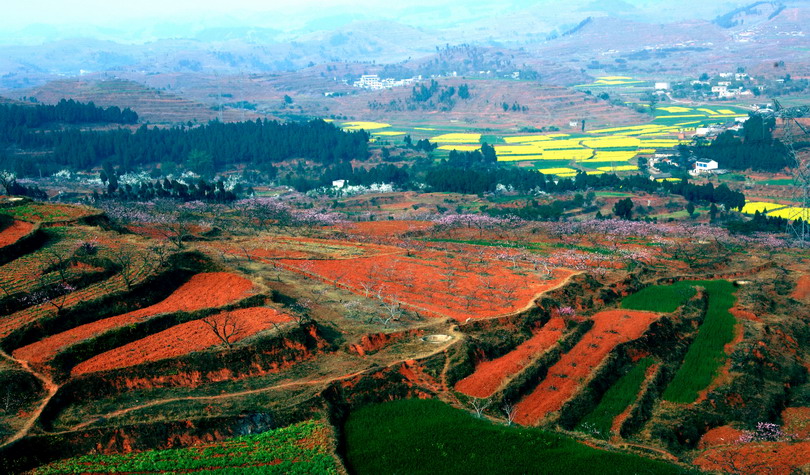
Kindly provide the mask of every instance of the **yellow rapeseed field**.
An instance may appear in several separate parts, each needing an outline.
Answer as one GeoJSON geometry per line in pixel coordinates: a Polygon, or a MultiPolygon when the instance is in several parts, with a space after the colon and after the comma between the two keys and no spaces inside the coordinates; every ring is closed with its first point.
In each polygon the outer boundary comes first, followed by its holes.
{"type": "Polygon", "coordinates": [[[346,130],[373,130],[391,127],[391,125],[386,123],[375,122],[359,121],[353,122],[347,122],[342,124],[342,127],[346,130]]]}
{"type": "Polygon", "coordinates": [[[776,203],[766,202],[756,202],[748,201],[744,206],[741,213],[754,215],[757,211],[761,213],[771,211],[785,207],[785,205],[776,203]]]}
{"type": "Polygon", "coordinates": [[[447,133],[432,138],[431,141],[438,143],[479,143],[481,135],[474,133],[447,133]]]}
{"type": "Polygon", "coordinates": [[[774,211],[768,213],[768,216],[774,216],[784,218],[789,220],[793,220],[802,219],[806,222],[810,217],[810,208],[792,207],[786,207],[786,208],[774,211]]]}

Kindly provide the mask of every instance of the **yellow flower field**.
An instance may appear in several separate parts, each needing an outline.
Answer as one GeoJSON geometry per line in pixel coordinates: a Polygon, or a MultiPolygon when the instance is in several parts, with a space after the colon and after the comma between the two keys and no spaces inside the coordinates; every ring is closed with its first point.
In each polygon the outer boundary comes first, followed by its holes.
{"type": "Polygon", "coordinates": [[[694,109],[684,107],[676,106],[670,106],[666,107],[658,107],[658,110],[661,110],[672,113],[683,113],[690,112],[694,109]]]}
{"type": "Polygon", "coordinates": [[[638,170],[638,167],[634,165],[616,165],[618,166],[613,166],[599,167],[596,169],[604,172],[621,171],[631,171],[638,170]]]}
{"type": "Polygon", "coordinates": [[[503,162],[520,161],[543,160],[563,160],[567,161],[571,158],[550,158],[545,155],[507,155],[505,156],[498,156],[498,161],[503,162]]]}
{"type": "Polygon", "coordinates": [[[355,122],[347,122],[340,125],[346,130],[373,130],[391,127],[391,124],[376,122],[357,121],[355,122]]]}
{"type": "Polygon", "coordinates": [[[791,220],[804,219],[802,220],[807,221],[810,217],[810,208],[792,207],[787,207],[782,209],[781,209],[767,213],[769,217],[770,216],[774,216],[791,220]]]}
{"type": "Polygon", "coordinates": [[[580,149],[560,150],[545,150],[543,153],[543,160],[566,160],[583,161],[592,157],[594,153],[592,149],[578,148],[580,149]]]}
{"type": "Polygon", "coordinates": [[[509,144],[530,142],[551,140],[555,137],[548,135],[530,135],[528,136],[511,136],[503,137],[504,141],[509,144]]]}
{"type": "Polygon", "coordinates": [[[553,168],[549,168],[539,169],[538,171],[544,174],[552,175],[571,174],[576,174],[576,170],[568,167],[557,167],[553,168]]]}
{"type": "Polygon", "coordinates": [[[479,143],[481,135],[473,133],[448,133],[433,137],[430,141],[438,143],[479,143]]]}
{"type": "Polygon", "coordinates": [[[637,147],[642,143],[639,139],[634,137],[612,136],[608,136],[606,137],[597,137],[590,139],[585,139],[581,141],[582,145],[592,148],[622,148],[637,147]]]}
{"type": "Polygon", "coordinates": [[[499,155],[518,155],[539,154],[543,152],[543,148],[535,145],[507,145],[505,146],[495,146],[496,153],[499,155]]]}
{"type": "Polygon", "coordinates": [[[479,145],[469,145],[459,144],[457,145],[443,145],[438,147],[438,150],[447,150],[468,151],[472,151],[479,150],[481,146],[479,145]]]}
{"type": "Polygon", "coordinates": [[[781,204],[768,202],[747,202],[744,206],[741,212],[745,214],[749,214],[754,215],[758,210],[760,213],[772,211],[778,209],[783,208],[786,206],[781,204]]]}
{"type": "Polygon", "coordinates": [[[383,136],[398,136],[407,134],[405,132],[391,131],[384,131],[382,132],[375,132],[371,133],[374,135],[383,136]]]}

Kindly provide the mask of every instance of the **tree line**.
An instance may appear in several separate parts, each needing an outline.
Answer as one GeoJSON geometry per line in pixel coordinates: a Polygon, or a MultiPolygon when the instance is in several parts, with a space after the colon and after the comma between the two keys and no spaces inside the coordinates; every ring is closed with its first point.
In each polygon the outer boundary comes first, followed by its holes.
{"type": "Polygon", "coordinates": [[[25,129],[40,128],[48,125],[65,124],[77,125],[82,124],[136,124],[138,120],[138,114],[129,108],[122,109],[116,106],[112,106],[105,108],[96,106],[93,102],[85,103],[63,99],[54,105],[22,105],[12,104],[0,105],[0,132],[5,137],[14,137],[13,130],[21,128],[25,129]]]}
{"type": "Polygon", "coordinates": [[[720,167],[733,170],[744,170],[749,169],[775,172],[793,166],[787,147],[780,141],[772,136],[775,124],[775,118],[766,118],[758,114],[752,114],[744,124],[740,136],[731,131],[722,132],[709,146],[698,146],[693,149],[693,153],[700,158],[708,158],[717,161],[720,167]]]}
{"type": "Polygon", "coordinates": [[[251,164],[257,167],[295,158],[305,158],[323,164],[329,164],[356,159],[364,160],[368,155],[368,135],[364,130],[348,132],[322,120],[286,123],[258,119],[254,121],[231,123],[212,122],[196,127],[181,126],[168,128],[142,126],[135,131],[121,128],[114,130],[80,130],[73,128],[41,133],[18,127],[10,137],[0,138],[0,145],[13,145],[25,151],[52,151],[50,155],[8,157],[5,166],[12,165],[17,173],[22,176],[57,170],[61,168],[86,169],[109,163],[124,171],[131,171],[141,166],[163,163],[187,166],[191,160],[194,167],[202,167],[211,172],[226,170],[237,164],[251,164]]]}

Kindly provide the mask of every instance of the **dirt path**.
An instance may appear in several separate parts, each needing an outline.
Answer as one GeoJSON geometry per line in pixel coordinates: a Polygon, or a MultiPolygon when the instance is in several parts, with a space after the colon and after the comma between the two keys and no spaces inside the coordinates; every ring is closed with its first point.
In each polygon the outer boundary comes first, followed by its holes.
{"type": "Polygon", "coordinates": [[[89,420],[72,427],[70,431],[79,430],[92,424],[102,419],[106,419],[121,416],[139,410],[160,405],[183,401],[218,400],[249,395],[262,393],[290,387],[314,385],[350,379],[369,370],[365,369],[353,373],[341,376],[313,380],[297,381],[290,382],[267,387],[230,393],[216,395],[194,396],[188,396],[156,400],[150,402],[101,415],[96,415],[94,419],[89,420]]]}
{"type": "MultiPolygon", "coordinates": [[[[261,388],[217,395],[187,396],[156,400],[150,402],[101,415],[97,415],[92,419],[71,427],[70,431],[80,430],[102,419],[107,419],[124,415],[138,410],[170,403],[183,401],[220,400],[256,394],[298,386],[308,386],[320,384],[328,384],[353,378],[375,369],[370,367],[355,372],[339,376],[310,380],[302,380],[289,382],[261,388]]],[[[452,344],[459,340],[461,334],[451,330],[453,339],[431,351],[403,360],[397,360],[387,365],[388,368],[404,363],[409,360],[426,358],[446,350],[452,344]]],[[[47,400],[42,406],[47,404],[47,400]]]]}
{"type": "Polygon", "coordinates": [[[20,430],[0,445],[0,448],[7,446],[26,436],[32,429],[38,420],[46,406],[56,393],[59,388],[50,378],[32,369],[26,361],[16,359],[4,352],[0,350],[0,356],[6,360],[11,361],[19,365],[27,372],[31,374],[42,382],[47,393],[35,411],[30,416],[28,420],[20,430]]]}

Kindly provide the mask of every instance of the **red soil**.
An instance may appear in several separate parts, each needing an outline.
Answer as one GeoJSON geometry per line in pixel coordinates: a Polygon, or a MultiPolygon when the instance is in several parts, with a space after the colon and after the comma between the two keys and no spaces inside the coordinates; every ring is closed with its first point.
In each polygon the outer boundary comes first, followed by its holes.
{"type": "Polygon", "coordinates": [[[461,380],[456,384],[455,389],[469,396],[480,398],[490,397],[508,378],[517,373],[530,364],[532,360],[543,353],[552,346],[562,337],[565,326],[564,321],[560,318],[552,318],[544,327],[528,340],[516,347],[513,351],[493,360],[480,363],[471,375],[461,380]]]}
{"type": "Polygon", "coordinates": [[[410,330],[410,331],[390,333],[380,333],[364,335],[361,339],[359,343],[349,345],[349,351],[362,356],[376,352],[395,342],[414,335],[419,335],[425,333],[421,330],[410,330]]]}
{"type": "Polygon", "coordinates": [[[796,287],[794,291],[791,296],[796,299],[802,300],[806,300],[810,295],[810,275],[804,275],[800,276],[797,280],[796,287]]]}
{"type": "MultiPolygon", "coordinates": [[[[98,355],[76,366],[72,371],[73,376],[135,365],[157,360],[176,357],[222,344],[221,340],[214,334],[211,328],[200,319],[178,325],[115,349],[98,355]]],[[[239,330],[230,341],[233,343],[270,328],[275,324],[291,321],[292,318],[273,309],[265,307],[256,307],[226,312],[210,317],[219,322],[227,313],[239,330]]]]}
{"type": "Polygon", "coordinates": [[[543,280],[540,275],[529,268],[511,269],[506,262],[486,260],[478,265],[470,255],[463,255],[459,258],[443,258],[444,254],[437,252],[421,252],[418,256],[388,255],[336,260],[278,260],[279,264],[289,269],[368,296],[374,296],[378,293],[389,302],[395,300],[421,314],[443,318],[449,317],[463,322],[469,318],[483,318],[501,315],[527,308],[538,294],[555,287],[574,273],[570,270],[556,269],[552,280],[543,280]],[[363,285],[371,289],[367,293],[363,285]]]}
{"type": "Polygon", "coordinates": [[[738,442],[740,437],[744,435],[744,432],[727,425],[714,428],[705,433],[698,444],[698,448],[704,449],[706,448],[739,443],[738,442]]]}
{"type": "Polygon", "coordinates": [[[0,247],[4,247],[13,244],[26,235],[33,229],[34,224],[23,221],[17,221],[15,220],[12,225],[0,232],[0,247]]]}
{"type": "Polygon", "coordinates": [[[758,322],[763,321],[753,313],[735,306],[728,311],[738,320],[748,320],[758,322]]]}
{"type": "Polygon", "coordinates": [[[62,348],[112,329],[142,321],[158,314],[181,311],[195,311],[206,308],[223,306],[245,297],[254,285],[243,277],[230,273],[218,272],[199,274],[194,276],[164,300],[152,306],[121,315],[104,319],[83,325],[49,337],[16,350],[13,354],[16,358],[39,364],[50,359],[62,348]]]}
{"type": "Polygon", "coordinates": [[[810,407],[789,407],[782,412],[783,426],[783,431],[794,436],[799,439],[810,439],[810,407]]]}
{"type": "Polygon", "coordinates": [[[749,444],[711,448],[707,450],[694,460],[694,464],[703,470],[715,472],[730,472],[739,473],[744,475],[766,473],[776,475],[787,475],[797,473],[807,473],[810,468],[810,440],[796,443],[782,442],[753,443],[749,444]]]}
{"type": "Polygon", "coordinates": [[[410,231],[424,230],[433,226],[433,223],[428,221],[404,220],[389,220],[387,221],[371,221],[351,223],[347,228],[345,232],[367,236],[380,237],[389,237],[398,236],[410,231]]]}
{"type": "Polygon", "coordinates": [[[594,325],[570,351],[562,356],[560,360],[550,369],[545,379],[538,385],[536,389],[517,404],[515,422],[524,425],[535,425],[551,412],[558,411],[573,395],[580,386],[587,381],[593,370],[603,363],[613,349],[619,344],[636,339],[642,336],[652,322],[658,319],[659,315],[651,312],[624,310],[608,310],[593,315],[594,325]]]}

